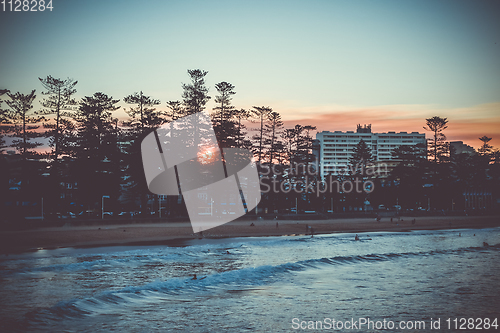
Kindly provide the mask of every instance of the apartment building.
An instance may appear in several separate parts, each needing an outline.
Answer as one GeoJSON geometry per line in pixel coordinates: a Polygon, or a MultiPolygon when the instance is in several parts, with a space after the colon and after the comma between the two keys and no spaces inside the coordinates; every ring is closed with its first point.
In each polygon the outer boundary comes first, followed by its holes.
{"type": "Polygon", "coordinates": [[[395,162],[391,154],[394,149],[403,145],[413,146],[417,144],[426,144],[425,134],[414,132],[409,133],[403,132],[371,133],[371,125],[362,126],[358,124],[356,132],[352,131],[343,132],[341,131],[324,131],[316,134],[315,153],[319,160],[320,175],[323,177],[328,174],[337,175],[347,168],[354,148],[362,139],[371,150],[374,161],[379,162],[387,161],[390,165],[395,162]]]}

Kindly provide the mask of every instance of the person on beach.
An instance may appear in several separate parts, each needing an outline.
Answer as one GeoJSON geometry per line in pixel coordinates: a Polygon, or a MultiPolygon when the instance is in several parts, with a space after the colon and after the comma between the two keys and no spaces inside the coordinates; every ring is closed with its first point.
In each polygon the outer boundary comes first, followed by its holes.
{"type": "Polygon", "coordinates": [[[359,241],[360,240],[358,235],[356,233],[355,237],[355,241],[359,241]]]}
{"type": "Polygon", "coordinates": [[[280,228],[279,227],[279,225],[277,221],[276,223],[276,229],[280,228]]]}

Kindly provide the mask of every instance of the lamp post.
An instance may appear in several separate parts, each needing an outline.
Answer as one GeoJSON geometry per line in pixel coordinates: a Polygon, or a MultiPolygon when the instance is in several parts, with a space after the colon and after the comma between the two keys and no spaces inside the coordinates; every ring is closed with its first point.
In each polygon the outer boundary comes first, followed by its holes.
{"type": "Polygon", "coordinates": [[[103,195],[102,197],[101,212],[101,218],[104,219],[104,206],[103,208],[104,202],[104,198],[109,198],[111,197],[107,195],[103,195]]]}
{"type": "Polygon", "coordinates": [[[158,195],[159,203],[159,218],[161,219],[162,201],[160,200],[162,200],[162,196],[160,195],[158,195]]]}

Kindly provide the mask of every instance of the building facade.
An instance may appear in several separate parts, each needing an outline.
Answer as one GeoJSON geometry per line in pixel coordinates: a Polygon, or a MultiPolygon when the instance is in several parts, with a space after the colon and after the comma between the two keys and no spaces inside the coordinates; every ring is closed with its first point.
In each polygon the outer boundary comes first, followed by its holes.
{"type": "Polygon", "coordinates": [[[465,144],[461,141],[452,141],[451,140],[450,145],[453,149],[452,150],[452,154],[461,154],[465,153],[471,155],[475,154],[476,152],[474,148],[466,144],[465,144]]]}
{"type": "Polygon", "coordinates": [[[371,150],[372,155],[375,162],[382,162],[386,161],[388,164],[396,162],[391,155],[394,149],[404,145],[413,146],[419,144],[426,144],[425,134],[415,132],[409,133],[405,132],[371,133],[371,125],[363,126],[358,125],[356,132],[352,131],[343,132],[339,131],[332,132],[328,131],[324,131],[316,134],[315,153],[319,161],[320,175],[323,177],[328,174],[339,175],[347,170],[349,164],[349,160],[353,152],[354,148],[362,139],[371,150]]]}

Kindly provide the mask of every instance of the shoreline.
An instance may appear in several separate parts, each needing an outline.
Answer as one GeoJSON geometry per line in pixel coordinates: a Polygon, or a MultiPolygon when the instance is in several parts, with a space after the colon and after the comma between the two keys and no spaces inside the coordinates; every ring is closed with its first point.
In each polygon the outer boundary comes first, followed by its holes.
{"type": "Polygon", "coordinates": [[[372,218],[337,219],[333,220],[276,220],[234,221],[203,232],[203,237],[193,231],[189,222],[142,224],[80,226],[68,227],[53,227],[19,231],[0,231],[0,254],[9,254],[29,252],[41,249],[74,248],[85,248],[115,246],[141,246],[152,245],[185,246],[188,241],[199,239],[215,239],[245,237],[287,236],[310,235],[310,228],[314,231],[313,235],[339,233],[386,232],[407,232],[413,230],[440,230],[470,228],[477,229],[495,227],[500,226],[500,218],[496,216],[416,217],[402,217],[400,221],[394,217],[392,223],[388,218],[384,218],[379,222],[372,218]],[[254,226],[250,226],[253,221],[254,226]]]}

